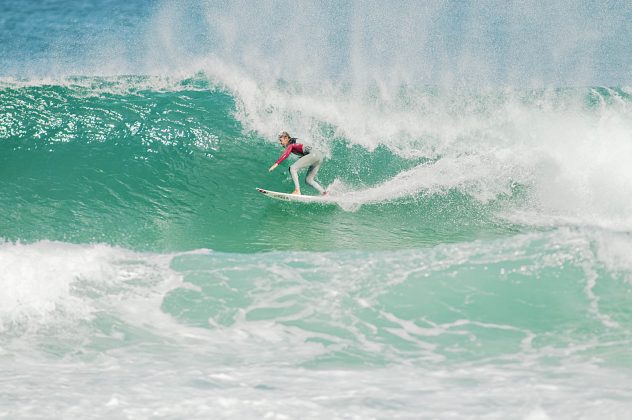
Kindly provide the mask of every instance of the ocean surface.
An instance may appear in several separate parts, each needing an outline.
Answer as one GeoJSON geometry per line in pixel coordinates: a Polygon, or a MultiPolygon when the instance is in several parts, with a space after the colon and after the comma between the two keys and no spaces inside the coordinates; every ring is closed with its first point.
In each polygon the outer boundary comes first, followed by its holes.
{"type": "Polygon", "coordinates": [[[390,5],[377,2],[194,2],[45,0],[0,3],[0,418],[165,419],[462,419],[627,419],[632,411],[632,162],[632,7],[624,2],[403,2],[390,5]],[[267,169],[283,153],[275,135],[282,129],[324,152],[325,160],[318,177],[334,205],[285,203],[264,198],[255,187],[287,192],[294,188],[287,170],[294,156],[270,174],[267,169]]]}

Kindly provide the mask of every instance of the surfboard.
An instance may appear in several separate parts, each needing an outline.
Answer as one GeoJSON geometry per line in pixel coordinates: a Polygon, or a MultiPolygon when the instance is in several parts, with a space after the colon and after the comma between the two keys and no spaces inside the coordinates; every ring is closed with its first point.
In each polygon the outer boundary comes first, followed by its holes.
{"type": "Polygon", "coordinates": [[[301,195],[297,195],[279,192],[267,190],[260,188],[255,188],[261,193],[267,197],[278,200],[285,201],[307,203],[319,203],[328,204],[333,203],[325,197],[321,196],[301,195]]]}

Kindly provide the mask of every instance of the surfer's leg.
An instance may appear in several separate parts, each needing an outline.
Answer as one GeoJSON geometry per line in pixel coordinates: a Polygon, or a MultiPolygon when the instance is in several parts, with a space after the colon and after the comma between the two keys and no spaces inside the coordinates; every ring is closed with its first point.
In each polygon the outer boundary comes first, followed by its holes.
{"type": "Polygon", "coordinates": [[[311,166],[306,177],[306,183],[316,189],[320,194],[324,194],[326,192],[323,188],[314,178],[319,169],[320,165],[318,164],[319,165],[311,166]]]}
{"type": "Polygon", "coordinates": [[[300,187],[298,177],[297,168],[294,167],[295,163],[289,167],[289,171],[292,179],[294,183],[295,187],[294,193],[296,193],[300,194],[300,187]]]}
{"type": "Polygon", "coordinates": [[[300,193],[300,186],[298,176],[298,171],[303,168],[309,166],[313,163],[309,155],[305,155],[299,159],[293,164],[289,168],[290,173],[295,186],[295,190],[294,193],[300,193]]]}
{"type": "Polygon", "coordinates": [[[315,176],[316,176],[320,168],[322,161],[322,155],[318,152],[314,154],[314,159],[316,162],[312,164],[308,170],[305,180],[307,184],[311,186],[317,190],[320,194],[324,194],[326,192],[321,185],[315,180],[315,176]]]}

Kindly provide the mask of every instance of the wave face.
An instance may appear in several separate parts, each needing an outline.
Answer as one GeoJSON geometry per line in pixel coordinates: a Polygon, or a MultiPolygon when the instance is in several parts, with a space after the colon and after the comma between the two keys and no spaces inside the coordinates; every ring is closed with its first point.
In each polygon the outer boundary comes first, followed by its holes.
{"type": "MultiPolygon", "coordinates": [[[[393,121],[408,113],[409,123],[398,125],[398,133],[369,126],[361,137],[347,127],[359,116],[352,114],[337,126],[299,109],[286,110],[286,121],[312,121],[305,131],[306,141],[325,151],[327,158],[318,178],[329,187],[338,208],[270,203],[255,192],[255,186],[290,192],[293,186],[284,166],[271,175],[265,170],[282,152],[275,141],[243,126],[254,122],[243,115],[253,114],[239,96],[200,77],[171,82],[149,78],[79,79],[56,85],[17,86],[13,81],[0,91],[3,106],[2,161],[4,180],[0,197],[4,239],[14,241],[56,240],[85,243],[94,241],[153,251],[173,251],[208,248],[220,251],[243,252],[279,250],[393,249],[500,236],[541,226],[564,224],[596,226],[622,231],[631,229],[632,179],[625,151],[630,150],[630,95],[623,89],[584,89],[547,91],[462,93],[429,91],[407,92],[407,99],[433,103],[425,113],[416,106],[391,112],[393,121]]],[[[386,110],[374,118],[388,120],[386,110]]],[[[266,119],[264,126],[276,126],[266,119]]]]}
{"type": "Polygon", "coordinates": [[[193,418],[627,418],[632,407],[631,367],[632,197],[632,92],[623,69],[629,44],[629,7],[560,2],[539,10],[517,4],[504,7],[443,3],[382,5],[370,2],[343,4],[204,2],[107,2],[107,6],[68,0],[2,5],[7,24],[0,30],[0,323],[1,412],[11,417],[114,418],[180,417],[193,418]],[[275,135],[281,128],[323,152],[326,160],[318,176],[334,205],[300,205],[269,200],[254,188],[292,191],[286,161],[273,173],[266,171],[282,152],[275,135]],[[566,39],[573,24],[583,29],[571,47],[566,39]],[[16,36],[30,27],[30,38],[16,36]]]}

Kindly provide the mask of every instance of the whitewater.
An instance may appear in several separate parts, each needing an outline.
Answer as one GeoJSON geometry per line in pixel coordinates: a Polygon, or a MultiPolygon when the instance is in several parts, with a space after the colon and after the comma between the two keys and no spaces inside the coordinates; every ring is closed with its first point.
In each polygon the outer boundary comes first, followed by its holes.
{"type": "Polygon", "coordinates": [[[548,6],[509,2],[345,3],[110,1],[103,3],[62,0],[3,4],[0,37],[0,418],[342,418],[625,419],[632,409],[632,258],[632,113],[630,5],[564,1],[548,6]],[[275,135],[282,129],[323,151],[326,158],[318,177],[334,207],[280,202],[261,197],[255,187],[287,192],[294,188],[285,163],[272,174],[267,170],[282,152],[275,135]]]}

